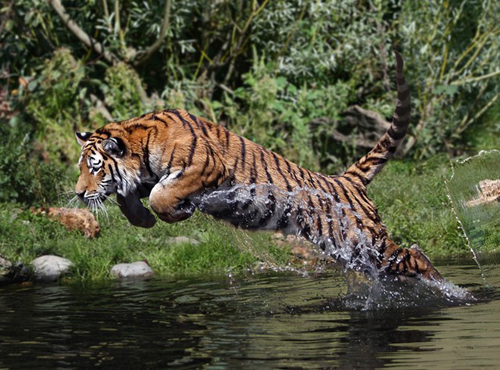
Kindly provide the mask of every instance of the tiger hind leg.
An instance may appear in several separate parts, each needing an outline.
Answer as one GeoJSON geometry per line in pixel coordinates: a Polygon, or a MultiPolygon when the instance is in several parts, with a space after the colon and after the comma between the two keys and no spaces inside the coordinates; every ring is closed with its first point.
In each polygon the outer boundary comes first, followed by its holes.
{"type": "Polygon", "coordinates": [[[380,269],[387,274],[408,277],[422,278],[433,281],[442,281],[443,279],[439,272],[434,267],[428,258],[420,249],[416,244],[408,248],[403,248],[399,246],[391,241],[388,241],[387,247],[380,256],[380,269]]]}

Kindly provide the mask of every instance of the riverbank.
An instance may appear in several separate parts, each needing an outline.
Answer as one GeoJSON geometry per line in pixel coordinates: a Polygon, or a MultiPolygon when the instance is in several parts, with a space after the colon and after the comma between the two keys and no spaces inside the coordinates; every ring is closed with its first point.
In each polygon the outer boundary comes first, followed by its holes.
{"type": "MultiPolygon", "coordinates": [[[[52,254],[67,258],[75,264],[68,280],[91,281],[110,278],[110,269],[114,264],[146,260],[158,276],[238,273],[251,270],[261,262],[268,262],[276,266],[286,266],[293,258],[290,248],[284,243],[277,243],[270,233],[249,233],[234,229],[199,213],[188,220],[175,224],[158,223],[152,229],[143,229],[130,226],[115,204],[108,203],[108,217],[99,216],[100,236],[90,240],[78,231],[68,231],[59,223],[39,214],[34,214],[25,206],[13,204],[2,204],[0,212],[0,253],[11,260],[26,263],[41,255],[52,254]],[[172,237],[185,236],[195,240],[200,243],[172,243],[172,237]]],[[[448,200],[445,183],[451,172],[449,164],[443,155],[430,161],[416,163],[409,161],[392,161],[370,186],[370,195],[374,200],[394,240],[407,247],[416,242],[433,259],[448,260],[464,258],[470,258],[470,252],[463,237],[459,235],[458,225],[448,200]]]]}

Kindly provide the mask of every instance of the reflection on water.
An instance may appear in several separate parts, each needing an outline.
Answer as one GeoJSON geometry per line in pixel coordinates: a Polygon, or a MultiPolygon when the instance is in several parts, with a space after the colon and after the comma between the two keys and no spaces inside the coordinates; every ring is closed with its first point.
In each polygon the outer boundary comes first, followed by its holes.
{"type": "Polygon", "coordinates": [[[227,278],[220,280],[158,280],[115,283],[89,287],[61,286],[8,287],[0,290],[0,368],[82,368],[100,365],[105,368],[208,368],[213,369],[254,368],[313,368],[322,367],[345,368],[375,368],[386,366],[432,369],[447,368],[461,369],[497,367],[500,362],[500,321],[497,316],[500,309],[500,273],[491,277],[488,288],[484,288],[476,265],[466,266],[441,266],[440,271],[452,281],[473,291],[480,300],[474,303],[451,306],[440,304],[373,311],[351,310],[346,303],[346,287],[342,279],[329,276],[303,277],[287,274],[253,276],[234,280],[227,278]]]}

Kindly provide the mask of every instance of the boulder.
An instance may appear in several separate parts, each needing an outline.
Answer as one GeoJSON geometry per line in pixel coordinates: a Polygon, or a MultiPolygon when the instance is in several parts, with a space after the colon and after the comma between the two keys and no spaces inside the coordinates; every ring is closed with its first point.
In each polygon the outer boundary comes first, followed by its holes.
{"type": "Polygon", "coordinates": [[[148,264],[144,261],[139,261],[132,263],[121,263],[116,265],[111,268],[110,274],[115,277],[120,279],[137,278],[149,278],[154,276],[154,272],[148,264]]]}
{"type": "Polygon", "coordinates": [[[12,262],[4,257],[0,256],[0,286],[15,283],[21,283],[29,280],[30,276],[30,271],[28,267],[19,262],[12,262]]]}
{"type": "Polygon", "coordinates": [[[34,279],[39,282],[53,282],[58,280],[62,275],[66,274],[73,265],[73,263],[68,259],[52,255],[47,255],[36,258],[30,263],[33,267],[34,279]]]}

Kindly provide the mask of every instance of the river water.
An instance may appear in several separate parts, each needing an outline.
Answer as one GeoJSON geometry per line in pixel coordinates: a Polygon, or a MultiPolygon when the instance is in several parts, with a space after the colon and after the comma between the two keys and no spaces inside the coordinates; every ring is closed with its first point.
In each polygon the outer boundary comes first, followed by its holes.
{"type": "Polygon", "coordinates": [[[440,266],[439,270],[450,280],[474,293],[476,301],[425,300],[416,294],[412,304],[394,304],[373,310],[354,305],[342,277],[329,274],[305,276],[288,273],[206,279],[155,279],[147,281],[109,282],[89,286],[61,285],[9,286],[0,289],[0,369],[61,369],[101,367],[107,369],[187,368],[232,369],[318,368],[369,369],[385,367],[420,369],[449,369],[500,368],[500,270],[490,269],[486,283],[475,264],[454,266],[440,266]]]}

